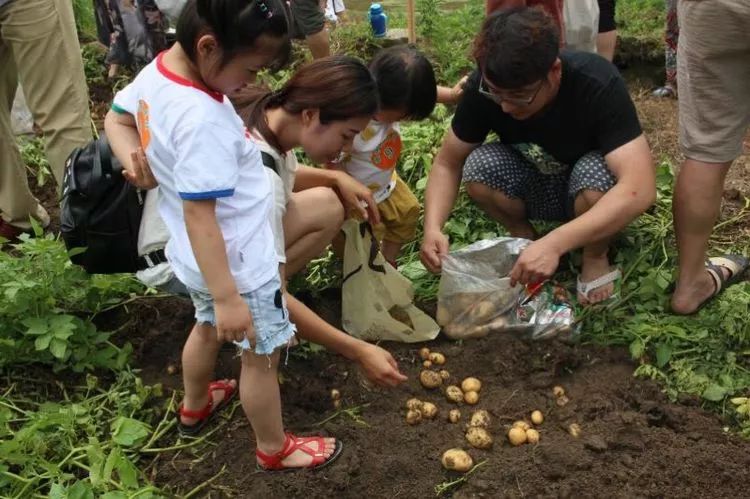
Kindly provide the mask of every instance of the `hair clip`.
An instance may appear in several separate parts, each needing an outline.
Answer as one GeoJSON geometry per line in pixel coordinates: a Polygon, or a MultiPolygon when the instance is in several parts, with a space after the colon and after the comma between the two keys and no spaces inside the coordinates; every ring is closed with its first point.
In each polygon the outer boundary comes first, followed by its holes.
{"type": "Polygon", "coordinates": [[[268,7],[264,0],[258,0],[257,3],[259,9],[261,13],[263,13],[267,19],[270,19],[273,15],[273,13],[268,7]]]}

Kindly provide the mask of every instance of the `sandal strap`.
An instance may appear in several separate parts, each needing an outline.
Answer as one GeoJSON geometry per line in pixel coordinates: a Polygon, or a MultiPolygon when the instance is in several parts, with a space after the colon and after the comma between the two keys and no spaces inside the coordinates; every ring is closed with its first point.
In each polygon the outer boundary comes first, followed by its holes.
{"type": "Polygon", "coordinates": [[[214,405],[213,398],[213,392],[220,390],[224,390],[224,396],[222,401],[228,400],[232,395],[235,389],[228,381],[219,380],[209,383],[208,388],[208,402],[201,410],[189,410],[184,407],[184,404],[180,404],[179,411],[180,416],[201,420],[204,420],[210,416],[214,405]]]}
{"type": "Polygon", "coordinates": [[[582,282],[579,275],[577,281],[577,291],[587,299],[590,292],[603,286],[611,283],[621,278],[621,272],[618,268],[594,280],[587,282],[582,282]]]}
{"type": "Polygon", "coordinates": [[[325,462],[327,458],[324,452],[314,450],[307,444],[311,442],[318,442],[318,449],[325,449],[325,444],[324,437],[297,437],[290,433],[285,433],[285,442],[280,451],[272,455],[267,454],[256,448],[256,457],[260,460],[263,467],[268,470],[276,470],[285,468],[282,463],[283,460],[297,450],[301,451],[312,457],[312,460],[308,467],[315,467],[325,462]]]}

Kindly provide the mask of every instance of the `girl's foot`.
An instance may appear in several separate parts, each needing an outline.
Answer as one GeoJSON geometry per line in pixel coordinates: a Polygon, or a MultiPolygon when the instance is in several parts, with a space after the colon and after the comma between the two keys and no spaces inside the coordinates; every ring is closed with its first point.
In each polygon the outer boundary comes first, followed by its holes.
{"type": "Polygon", "coordinates": [[[233,399],[237,392],[237,381],[233,380],[223,379],[209,384],[207,396],[205,401],[197,401],[196,407],[202,405],[202,409],[187,409],[184,402],[179,409],[179,431],[184,435],[193,436],[200,432],[215,414],[222,409],[233,399]]]}
{"type": "Polygon", "coordinates": [[[340,441],[334,438],[318,437],[297,437],[287,432],[282,449],[274,454],[268,454],[259,449],[256,450],[256,457],[259,469],[266,471],[278,471],[311,468],[320,468],[333,462],[340,454],[343,447],[340,441]]]}
{"type": "MultiPolygon", "coordinates": [[[[602,256],[587,256],[584,251],[581,273],[579,277],[579,283],[589,287],[598,280],[612,272],[606,251],[602,256]]],[[[579,290],[577,298],[580,304],[585,305],[599,303],[608,299],[613,295],[615,288],[614,279],[606,283],[586,290],[587,292],[583,293],[579,290]]]]}
{"type": "Polygon", "coordinates": [[[665,86],[655,89],[652,93],[653,97],[664,98],[676,98],[677,94],[675,89],[671,84],[666,84],[665,86]]]}

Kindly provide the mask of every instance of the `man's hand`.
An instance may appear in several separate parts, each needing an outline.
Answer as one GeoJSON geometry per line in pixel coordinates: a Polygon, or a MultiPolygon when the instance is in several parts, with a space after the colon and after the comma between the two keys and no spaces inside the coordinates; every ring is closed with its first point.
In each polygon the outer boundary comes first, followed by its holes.
{"type": "Polygon", "coordinates": [[[442,258],[448,254],[449,250],[449,241],[446,235],[437,230],[425,231],[420,253],[421,261],[430,272],[435,273],[440,273],[442,266],[442,258]]]}
{"type": "Polygon", "coordinates": [[[216,325],[218,340],[224,342],[248,340],[252,349],[255,349],[255,334],[253,322],[250,310],[247,304],[239,294],[235,293],[225,300],[215,300],[216,325]]]}
{"type": "Polygon", "coordinates": [[[378,346],[368,343],[363,343],[361,351],[356,355],[354,359],[363,369],[368,379],[379,385],[384,386],[393,387],[408,379],[407,377],[400,372],[396,361],[389,352],[378,346]]]}
{"type": "Polygon", "coordinates": [[[451,89],[451,103],[457,103],[460,99],[464,92],[464,86],[468,79],[468,75],[464,75],[451,89]]]}
{"type": "Polygon", "coordinates": [[[130,168],[124,168],[122,173],[126,180],[138,188],[148,190],[157,187],[158,183],[155,178],[149,165],[144,152],[142,148],[138,148],[137,150],[132,152],[130,156],[131,162],[130,168]]]}
{"type": "Polygon", "coordinates": [[[511,279],[511,285],[515,286],[517,282],[524,285],[529,284],[536,284],[552,277],[558,266],[561,255],[560,251],[543,238],[533,242],[523,250],[511,271],[510,275],[511,279]]]}
{"type": "Polygon", "coordinates": [[[335,185],[338,192],[347,211],[356,211],[365,220],[369,221],[372,225],[376,225],[380,223],[380,216],[377,204],[370,189],[343,171],[336,175],[335,185]]]}

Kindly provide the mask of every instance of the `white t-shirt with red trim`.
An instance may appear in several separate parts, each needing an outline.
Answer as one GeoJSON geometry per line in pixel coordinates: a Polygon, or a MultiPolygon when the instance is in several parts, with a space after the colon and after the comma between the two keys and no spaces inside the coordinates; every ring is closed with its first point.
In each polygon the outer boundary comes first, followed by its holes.
{"type": "Polygon", "coordinates": [[[371,120],[367,127],[355,137],[351,152],[342,160],[341,165],[346,172],[371,190],[377,203],[381,203],[389,197],[395,185],[395,171],[402,148],[402,144],[398,123],[385,123],[375,120],[371,120]]]}
{"type": "Polygon", "coordinates": [[[133,82],[115,95],[113,109],[119,112],[127,112],[135,116],[142,147],[159,186],[159,211],[170,233],[166,254],[178,278],[189,288],[208,292],[189,240],[183,213],[183,200],[216,200],[216,218],[225,242],[230,269],[240,293],[252,292],[267,282],[278,272],[273,236],[269,219],[272,198],[271,187],[257,147],[249,138],[242,121],[227,98],[172,73],[164,66],[161,54],[144,68],[133,82]]]}

